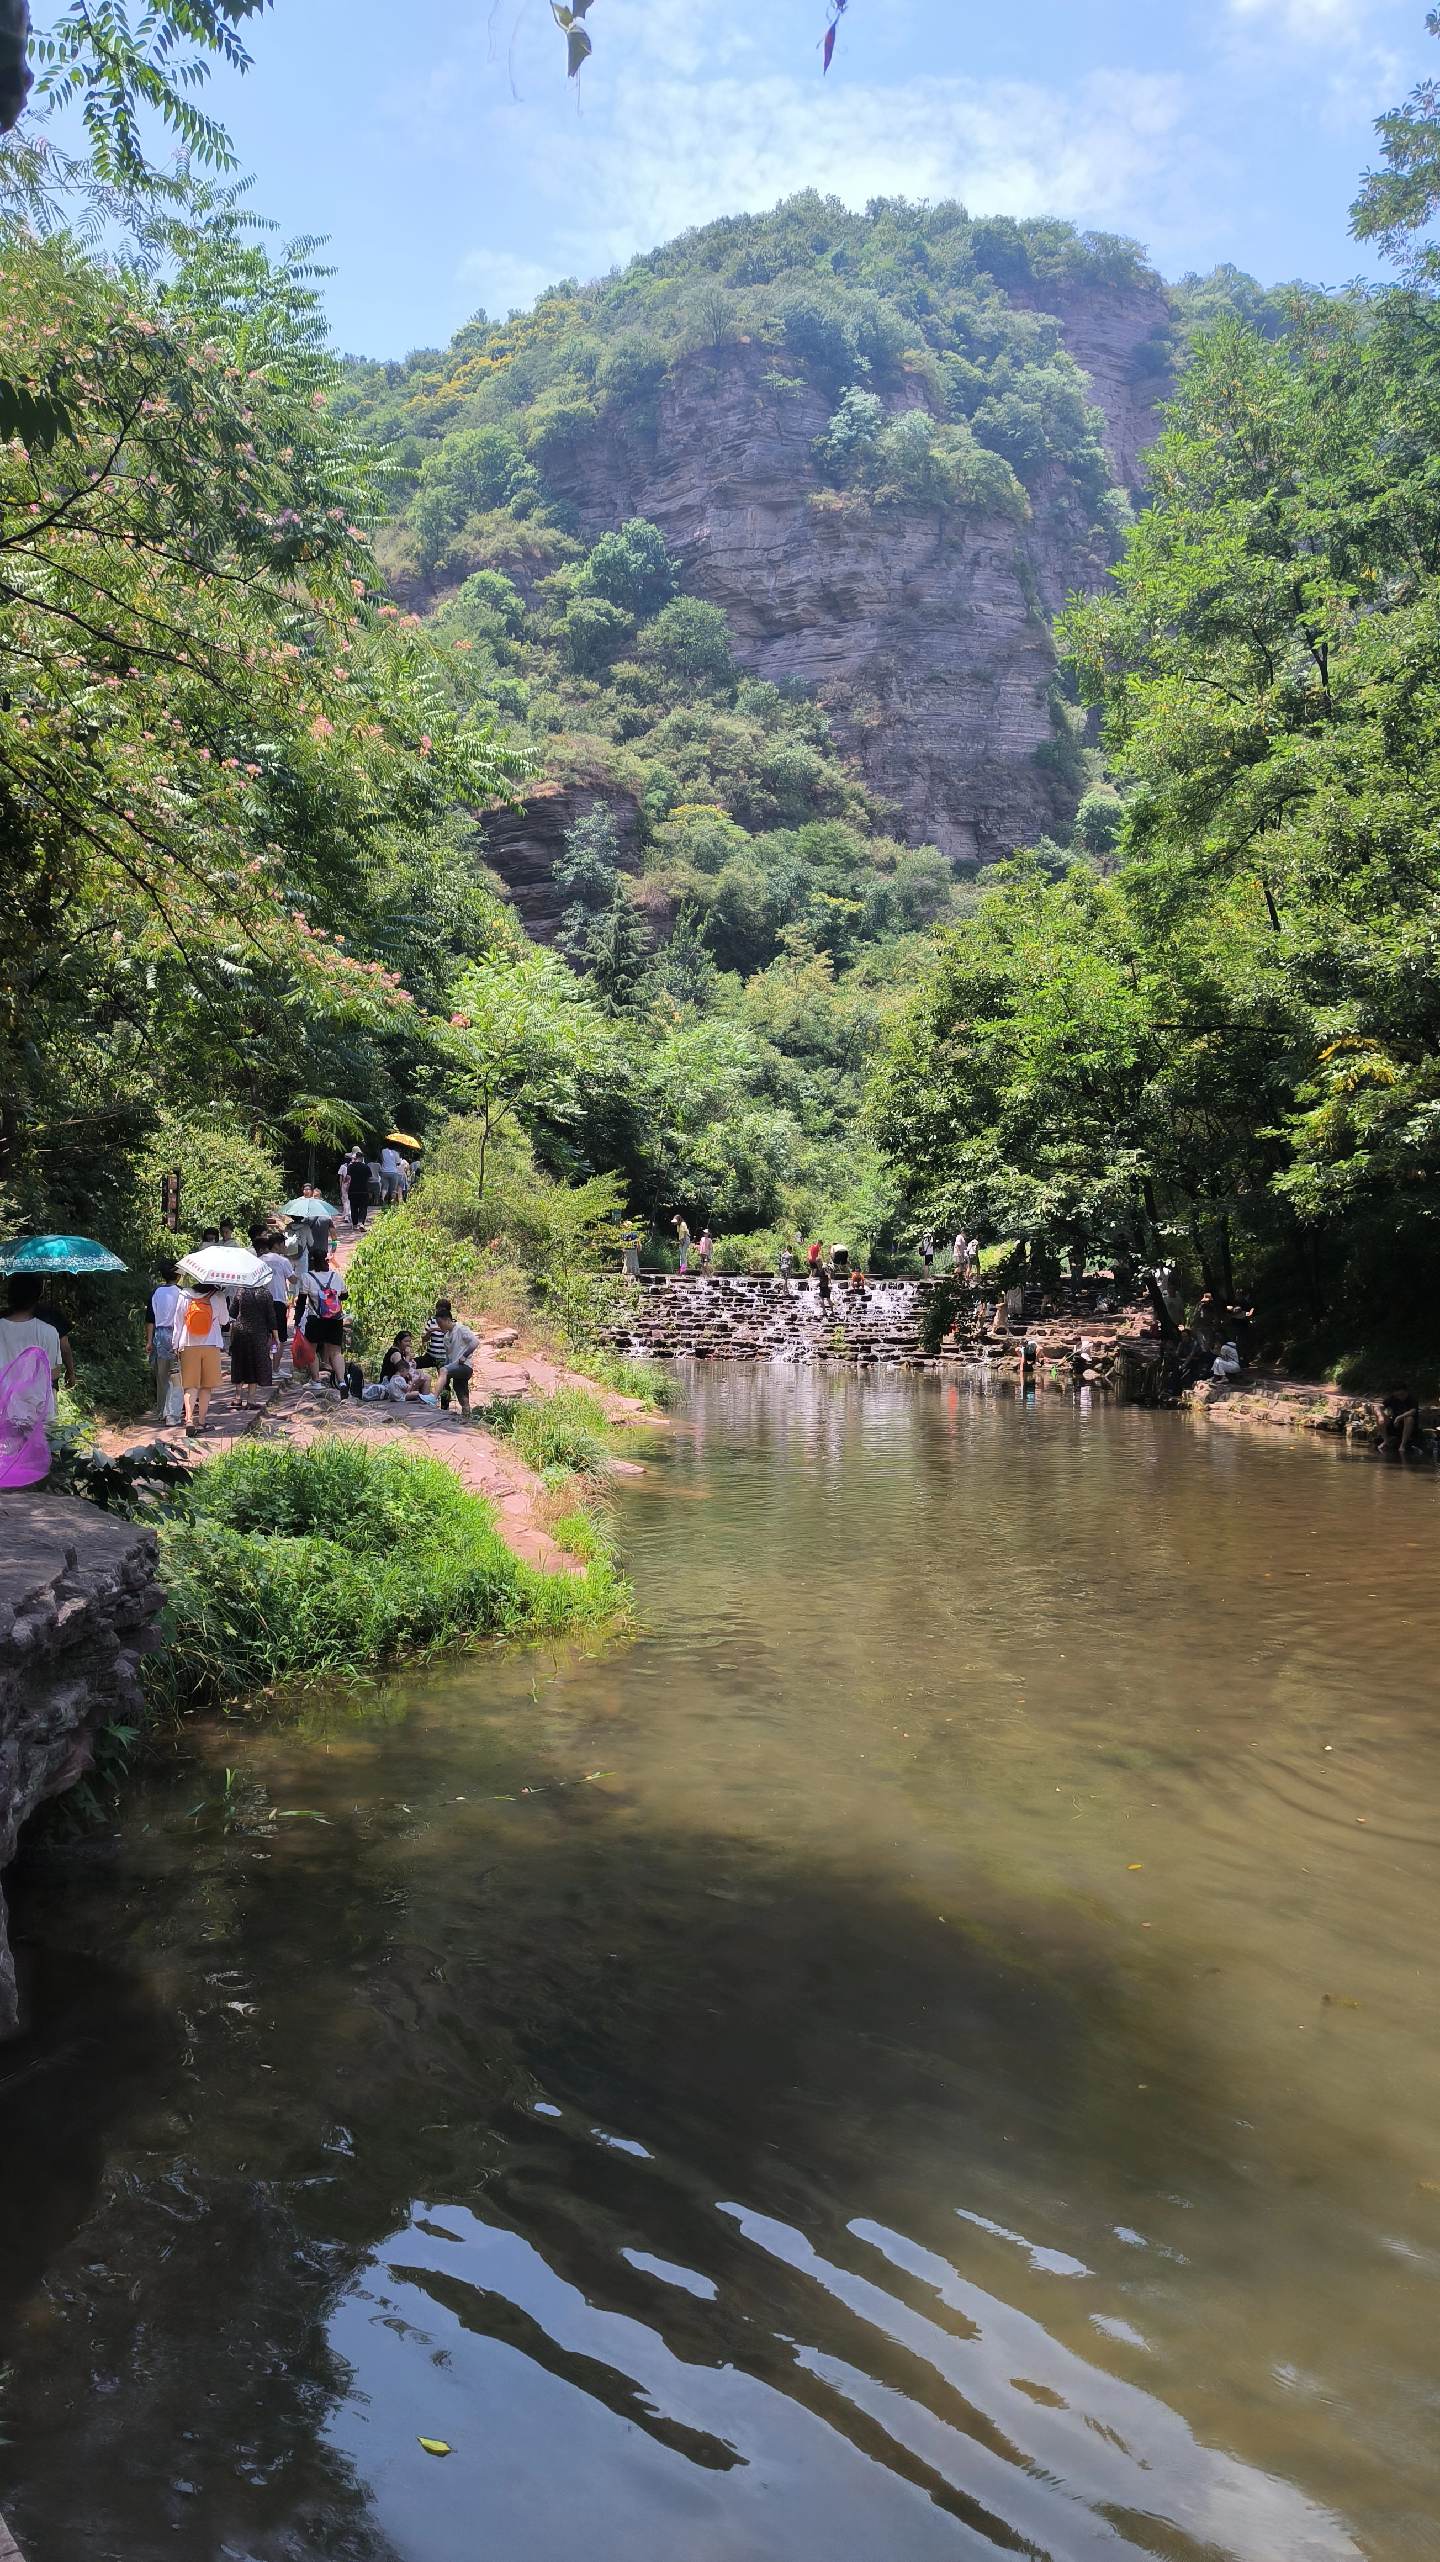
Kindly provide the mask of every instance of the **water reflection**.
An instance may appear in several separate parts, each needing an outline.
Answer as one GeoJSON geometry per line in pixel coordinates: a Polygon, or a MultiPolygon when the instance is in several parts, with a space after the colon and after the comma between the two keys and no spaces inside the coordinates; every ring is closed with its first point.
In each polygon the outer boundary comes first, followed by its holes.
{"type": "Polygon", "coordinates": [[[1389,2562],[1426,2552],[1436,2489],[1428,2341],[1440,2247],[1439,2071],[1427,2025],[1437,1745],[1432,1483],[1309,1451],[1193,1434],[1183,1423],[790,1372],[706,1379],[624,1522],[649,1632],[634,1645],[457,1667],[212,1749],[242,1773],[225,1820],[190,1817],[212,1777],[155,1787],[131,1811],[113,1868],[46,1859],[16,1896],[37,1949],[70,1951],[76,2002],[56,2001],[36,2049],[76,2058],[58,2122],[85,2127],[82,2168],[53,2159],[43,2110],[13,2126],[5,2194],[27,2212],[0,2241],[0,2301],[10,2300],[9,2499],[30,2562],[285,2562],[304,2553],[375,2562],[579,2562],[613,2555],[844,2562],[1004,2552],[1389,2562]],[[75,2010],[103,1951],[120,2034],[75,2010]]]}

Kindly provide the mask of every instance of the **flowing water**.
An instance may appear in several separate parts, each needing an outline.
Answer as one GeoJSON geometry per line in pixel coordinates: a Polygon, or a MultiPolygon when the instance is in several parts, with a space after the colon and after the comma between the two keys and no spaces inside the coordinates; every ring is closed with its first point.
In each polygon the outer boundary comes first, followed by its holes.
{"type": "Polygon", "coordinates": [[[0,2056],[1,2505],[34,2562],[944,2562],[1003,2554],[1394,2562],[1440,2552],[1440,2081],[1435,1998],[1440,1759],[1437,1481],[1291,1441],[907,1382],[735,1370],[703,1377],[619,1516],[643,1625],[633,1642],[452,1664],[252,1730],[239,1720],[197,1740],[197,1761],[132,1793],[117,1842],[33,1853],[16,1884],[38,2029],[0,2056]]]}

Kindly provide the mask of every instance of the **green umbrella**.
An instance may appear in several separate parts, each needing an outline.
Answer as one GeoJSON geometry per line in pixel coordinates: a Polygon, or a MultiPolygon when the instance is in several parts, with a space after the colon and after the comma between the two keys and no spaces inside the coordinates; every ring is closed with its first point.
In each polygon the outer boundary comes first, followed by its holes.
{"type": "Polygon", "coordinates": [[[13,1241],[0,1249],[0,1272],[78,1273],[119,1272],[127,1268],[122,1260],[98,1241],[77,1235],[47,1234],[13,1241]]]}
{"type": "Polygon", "coordinates": [[[314,1221],[327,1220],[333,1223],[338,1221],[340,1214],[338,1209],[318,1198],[298,1196],[282,1206],[282,1215],[293,1219],[314,1221]]]}

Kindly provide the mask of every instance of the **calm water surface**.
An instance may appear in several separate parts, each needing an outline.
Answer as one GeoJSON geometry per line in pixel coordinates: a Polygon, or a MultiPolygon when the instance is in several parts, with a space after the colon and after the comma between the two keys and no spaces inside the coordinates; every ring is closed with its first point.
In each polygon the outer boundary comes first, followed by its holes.
{"type": "Polygon", "coordinates": [[[644,1625],[635,1643],[450,1666],[257,1732],[235,1722],[130,1801],[118,1842],[33,1854],[15,1892],[41,2026],[0,2058],[1,2501],[31,2562],[951,2562],[1000,2554],[1252,2562],[1392,2562],[1440,2553],[1440,2082],[1435,1999],[1440,1759],[1436,1480],[1178,1420],[784,1371],[705,1376],[620,1518],[644,1625]]]}

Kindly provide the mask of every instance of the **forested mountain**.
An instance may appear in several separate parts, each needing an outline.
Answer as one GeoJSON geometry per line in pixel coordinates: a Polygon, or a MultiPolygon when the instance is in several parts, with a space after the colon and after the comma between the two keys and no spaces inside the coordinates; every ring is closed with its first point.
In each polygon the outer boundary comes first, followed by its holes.
{"type": "MultiPolygon", "coordinates": [[[[1058,681],[1050,622],[1073,588],[1093,589],[1115,555],[1175,346],[1175,312],[1134,246],[1050,222],[970,221],[959,207],[878,203],[862,216],[812,195],[687,236],[594,286],[559,285],[503,326],[474,320],[444,353],[348,371],[353,414],[394,461],[396,519],[380,550],[401,601],[458,615],[511,681],[501,698],[533,727],[551,773],[598,786],[642,836],[678,802],[713,799],[747,829],[845,812],[839,787],[806,767],[819,735],[813,712],[790,734],[772,694],[746,688],[745,735],[702,741],[666,696],[667,679],[689,702],[693,670],[671,664],[648,626],[659,596],[601,592],[587,563],[598,538],[637,518],[660,529],[682,593],[722,610],[730,649],[702,672],[705,690],[733,710],[737,678],[796,691],[824,713],[883,830],[968,868],[1070,824],[1085,779],[1076,719],[1058,681]],[[737,802],[734,753],[755,779],[786,735],[784,779],[737,802]],[[465,581],[499,575],[511,586],[490,593],[465,581]]],[[[559,847],[542,800],[533,832],[499,837],[500,867],[528,891],[559,847]]]]}

